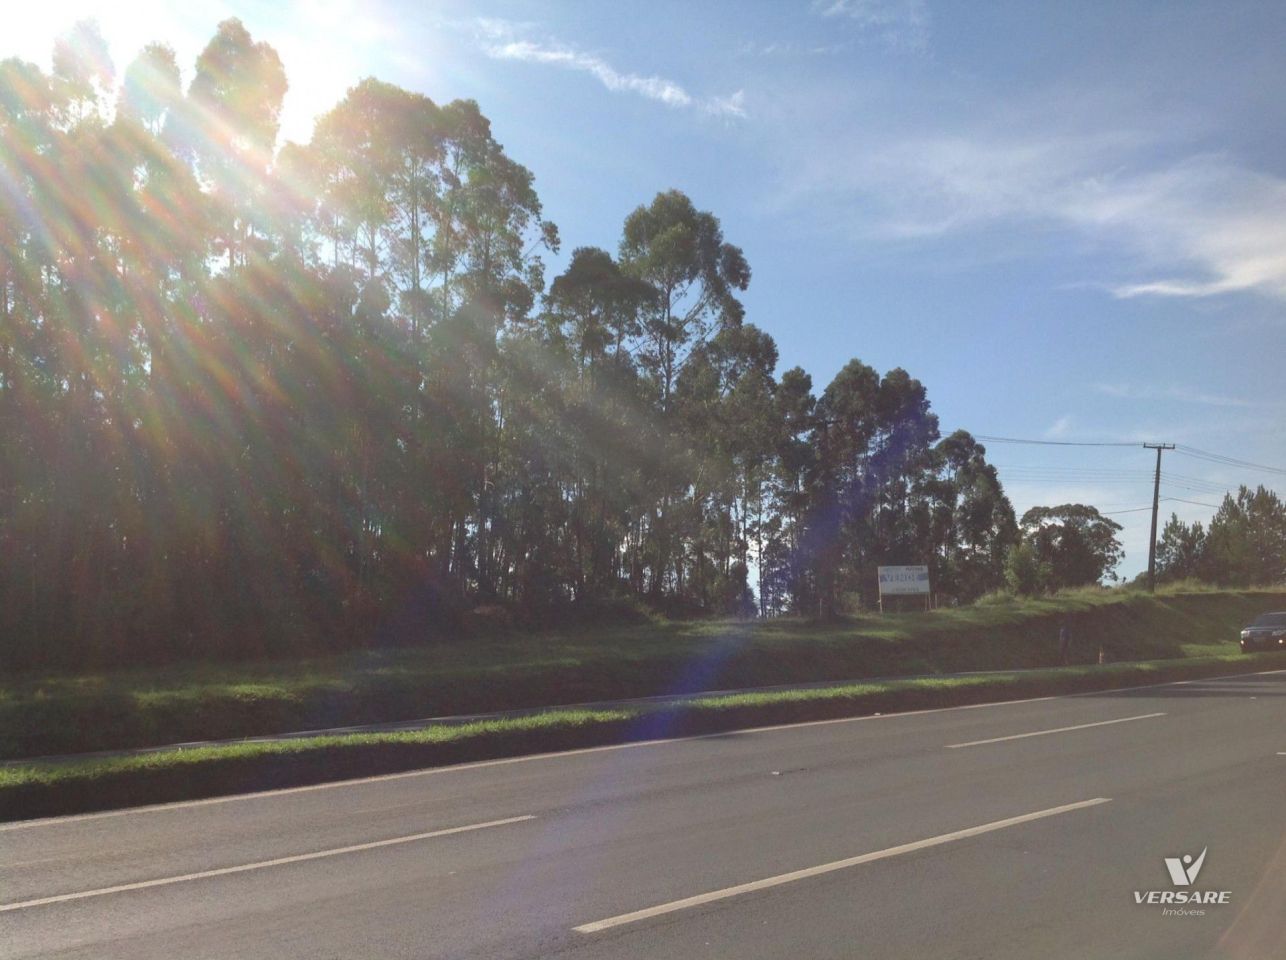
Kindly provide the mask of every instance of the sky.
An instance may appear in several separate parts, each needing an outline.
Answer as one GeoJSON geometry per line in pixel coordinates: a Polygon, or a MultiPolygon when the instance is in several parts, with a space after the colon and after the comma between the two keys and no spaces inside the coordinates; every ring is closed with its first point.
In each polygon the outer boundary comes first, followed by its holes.
{"type": "MultiPolygon", "coordinates": [[[[625,215],[663,189],[678,188],[721,219],[726,239],[744,249],[753,271],[746,317],[777,339],[783,369],[802,365],[819,392],[851,357],[884,371],[901,366],[924,383],[944,431],[1064,442],[1171,442],[1263,465],[1286,467],[1286,40],[1286,6],[1280,3],[874,0],[574,2],[412,0],[214,0],[210,2],[45,0],[7,13],[0,53],[47,65],[54,37],[81,18],[97,18],[120,71],[147,42],[168,42],[187,71],[221,19],[234,15],[279,50],[291,85],[283,111],[283,138],[307,141],[314,121],[362,77],[374,76],[444,101],[475,98],[510,155],[533,171],[546,216],[560,226],[566,255],[585,244],[615,250],[625,215]]],[[[1122,524],[1127,578],[1146,566],[1154,453],[1141,448],[987,444],[1018,513],[1035,504],[1090,502],[1122,524]]],[[[1206,521],[1228,487],[1262,482],[1286,494],[1283,475],[1196,459],[1181,450],[1163,455],[1162,515],[1206,521]]]]}

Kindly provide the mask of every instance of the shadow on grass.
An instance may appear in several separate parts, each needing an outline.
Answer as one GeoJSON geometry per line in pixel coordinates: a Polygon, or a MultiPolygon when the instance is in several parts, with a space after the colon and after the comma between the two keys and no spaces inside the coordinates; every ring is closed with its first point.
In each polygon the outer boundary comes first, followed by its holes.
{"type": "MultiPolygon", "coordinates": [[[[229,746],[153,754],[140,758],[7,768],[0,772],[0,819],[21,819],[259,791],[553,751],[685,736],[750,736],[755,727],[1075,693],[1110,693],[1111,689],[1286,667],[1286,654],[1269,654],[1246,658],[1117,665],[1099,669],[1076,668],[953,680],[901,681],[858,687],[819,688],[772,695],[713,698],[684,705],[587,713],[557,712],[478,726],[472,730],[433,728],[402,734],[375,734],[229,746]]],[[[1151,695],[1248,696],[1194,685],[1194,694],[1185,687],[1153,688],[1151,695]]],[[[1280,689],[1281,677],[1264,677],[1268,681],[1280,689]]]]}

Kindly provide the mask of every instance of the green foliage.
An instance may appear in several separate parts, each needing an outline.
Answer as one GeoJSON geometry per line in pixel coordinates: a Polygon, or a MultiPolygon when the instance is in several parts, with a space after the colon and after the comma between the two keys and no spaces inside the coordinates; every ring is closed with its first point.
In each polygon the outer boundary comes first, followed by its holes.
{"type": "MultiPolygon", "coordinates": [[[[82,24],[57,42],[50,73],[14,59],[0,63],[0,527],[0,662],[25,667],[263,656],[421,642],[457,635],[479,604],[529,628],[638,604],[677,615],[831,617],[872,608],[879,563],[927,563],[940,599],[965,603],[1003,586],[1026,595],[1109,579],[1120,554],[1115,524],[1082,505],[1033,509],[1019,525],[982,446],[963,430],[942,438],[924,385],[899,368],[882,373],[854,359],[818,395],[804,370],[777,371],[777,344],[744,316],[751,267],[713,214],[671,189],[627,215],[616,252],[580,247],[546,291],[544,253],[559,250],[559,230],[545,218],[532,173],[506,154],[476,102],[443,103],[367,78],[318,121],[309,144],[277,144],[287,78],[277,51],[227,19],[199,55],[186,92],[172,48],[151,44],[117,77],[100,32],[82,24]]],[[[1286,575],[1286,510],[1263,488],[1227,499],[1208,529],[1167,523],[1159,557],[1163,576],[1239,584],[1280,582],[1286,575]]]]}
{"type": "Polygon", "coordinates": [[[1053,507],[1033,507],[1026,512],[1021,521],[1023,544],[1031,550],[1031,558],[1021,554],[1010,556],[1014,563],[1009,567],[1022,584],[1022,589],[1011,579],[1010,586],[1022,593],[1089,585],[1116,579],[1114,570],[1124,554],[1116,534],[1122,529],[1120,525],[1100,514],[1096,508],[1081,504],[1066,504],[1053,507]]]}
{"type": "Polygon", "coordinates": [[[1200,523],[1184,524],[1173,514],[1164,528],[1157,545],[1157,577],[1162,581],[1193,579],[1223,586],[1250,586],[1286,583],[1286,505],[1276,493],[1261,486],[1254,490],[1242,485],[1235,496],[1227,494],[1206,530],[1200,523]]]}
{"type": "MultiPolygon", "coordinates": [[[[547,290],[543,257],[559,250],[559,230],[544,217],[533,173],[506,153],[476,102],[440,103],[369,77],[319,120],[308,144],[277,144],[287,77],[277,52],[229,18],[200,52],[186,92],[172,48],[148,45],[118,79],[99,31],[85,23],[58,41],[50,73],[15,59],[0,63],[0,586],[0,662],[23,669],[299,655],[455,640],[478,644],[467,627],[483,617],[526,629],[644,609],[692,617],[836,617],[874,607],[878,563],[926,563],[940,601],[965,603],[1004,586],[1027,595],[1109,579],[1120,553],[1115,524],[1083,505],[1031,509],[1019,525],[984,448],[963,430],[941,438],[925,385],[901,368],[881,372],[852,359],[819,394],[804,369],[778,371],[777,343],[744,315],[751,267],[714,215],[677,190],[664,191],[626,216],[615,253],[581,246],[547,290]]],[[[1160,556],[1164,575],[1236,584],[1286,578],[1286,528],[1281,501],[1262,488],[1229,497],[1207,530],[1168,523],[1160,556]]]]}
{"type": "Polygon", "coordinates": [[[530,628],[636,602],[679,616],[836,615],[849,596],[858,610],[872,607],[878,563],[928,562],[938,592],[964,602],[1000,585],[1017,524],[984,449],[963,431],[941,439],[925,386],[900,368],[882,374],[854,359],[818,397],[802,369],[780,374],[774,339],[744,318],[750,266],[714,216],[677,190],[664,191],[626,217],[617,252],[579,247],[547,290],[543,256],[559,250],[559,230],[545,218],[532,173],[505,152],[476,102],[443,103],[367,78],[318,121],[309,143],[278,145],[278,123],[288,81],[278,53],[230,18],[201,50],[186,92],[172,48],[147,46],[117,80],[101,35],[84,25],[59,41],[51,74],[18,60],[0,63],[0,484],[0,662],[22,668],[288,655],[462,637],[472,609],[482,606],[530,628]]]}
{"type": "Polygon", "coordinates": [[[1206,542],[1206,535],[1201,523],[1196,522],[1189,526],[1181,522],[1173,513],[1163,529],[1156,546],[1156,572],[1158,580],[1182,581],[1198,578],[1203,571],[1206,542]]]}
{"type": "Polygon", "coordinates": [[[1008,554],[1005,565],[1005,584],[1011,592],[1020,596],[1031,596],[1047,592],[1052,582],[1052,571],[1049,563],[1040,559],[1033,545],[1025,541],[1013,545],[1008,554]]]}
{"type": "Polygon", "coordinates": [[[1276,493],[1261,486],[1253,491],[1242,485],[1235,498],[1227,494],[1210,523],[1202,552],[1200,568],[1208,580],[1223,585],[1249,585],[1274,584],[1286,581],[1286,506],[1276,493]]]}

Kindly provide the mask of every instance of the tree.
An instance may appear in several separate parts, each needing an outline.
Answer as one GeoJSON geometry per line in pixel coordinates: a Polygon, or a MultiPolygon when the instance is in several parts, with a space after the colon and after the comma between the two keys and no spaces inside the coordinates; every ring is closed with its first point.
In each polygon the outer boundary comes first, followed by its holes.
{"type": "Polygon", "coordinates": [[[1053,579],[1052,565],[1048,562],[1040,559],[1033,544],[1024,540],[1013,545],[1008,551],[1005,562],[1004,575],[1005,584],[1011,592],[1020,596],[1031,596],[1044,593],[1052,589],[1053,579]]]}
{"type": "Polygon", "coordinates": [[[1018,540],[1018,527],[1012,506],[1004,493],[995,468],[985,461],[985,448],[966,431],[959,430],[937,443],[928,467],[914,489],[921,503],[917,515],[922,528],[917,535],[931,546],[931,578],[939,592],[967,602],[1000,585],[1006,574],[1006,559],[1018,540]]]}
{"type": "Polygon", "coordinates": [[[809,438],[815,424],[816,399],[813,394],[811,377],[798,366],[782,373],[775,396],[771,432],[772,456],[767,477],[770,515],[763,524],[764,544],[760,559],[760,608],[766,615],[779,615],[790,610],[814,612],[817,606],[811,559],[805,548],[810,502],[810,484],[817,471],[817,452],[809,438]]]}
{"type": "Polygon", "coordinates": [[[276,51],[265,42],[255,42],[240,20],[233,17],[218,24],[215,35],[197,58],[195,73],[190,86],[184,120],[185,140],[198,162],[200,177],[208,183],[218,231],[215,252],[227,254],[229,267],[244,263],[256,229],[256,212],[264,202],[266,176],[278,132],[281,107],[288,86],[284,69],[276,51]]]}
{"type": "Polygon", "coordinates": [[[911,479],[927,466],[932,443],[938,439],[938,418],[931,413],[923,385],[898,368],[881,377],[868,365],[853,359],[840,371],[818,401],[812,438],[817,454],[808,483],[810,504],[802,547],[813,559],[812,577],[819,616],[830,617],[839,612],[841,595],[852,595],[860,605],[873,606],[877,592],[875,567],[881,563],[919,563],[928,545],[916,541],[910,519],[911,479]]]}
{"type": "Polygon", "coordinates": [[[649,206],[640,206],[626,218],[620,249],[621,262],[628,273],[648,284],[652,292],[644,323],[646,342],[639,359],[657,384],[662,411],[668,410],[673,387],[691,344],[705,339],[713,322],[725,327],[740,324],[744,311],[734,292],[747,289],[751,273],[741,249],[725,242],[719,221],[712,213],[697,211],[689,197],[676,190],[658,194],[649,206]]]}
{"type": "Polygon", "coordinates": [[[116,74],[106,42],[96,21],[85,20],[75,23],[70,30],[56,40],[53,51],[51,76],[58,99],[68,114],[67,119],[72,125],[84,123],[101,114],[107,95],[116,74]]]}
{"type": "Polygon", "coordinates": [[[127,68],[117,102],[117,119],[132,124],[137,124],[154,137],[162,137],[169,123],[184,106],[180,71],[172,48],[162,44],[151,44],[144,49],[127,68]]]}
{"type": "Polygon", "coordinates": [[[1107,579],[1116,580],[1114,570],[1124,553],[1116,534],[1122,529],[1120,525],[1100,514],[1096,508],[1081,504],[1065,504],[1053,507],[1033,507],[1024,514],[1020,524],[1023,540],[1031,549],[1037,563],[1047,565],[1049,570],[1048,587],[1054,589],[1091,585],[1107,579]]]}
{"type": "Polygon", "coordinates": [[[1205,568],[1206,535],[1201,523],[1185,524],[1174,513],[1164,527],[1156,548],[1156,572],[1158,580],[1169,581],[1200,577],[1205,568]]]}
{"type": "Polygon", "coordinates": [[[360,82],[319,122],[307,144],[276,145],[285,74],[275,50],[229,19],[201,52],[186,95],[172,49],[146,46],[117,80],[98,32],[84,25],[60,41],[52,72],[13,59],[0,63],[0,629],[0,663],[23,666],[254,656],[427,640],[469,641],[459,619],[476,604],[499,604],[528,624],[640,602],[677,614],[833,615],[872,602],[876,563],[930,562],[937,582],[965,598],[997,585],[1014,517],[984,450],[963,432],[941,441],[924,385],[905,372],[849,363],[818,398],[803,369],[777,374],[777,344],[742,314],[750,270],[715,218],[677,191],[663,192],[625,219],[619,253],[580,246],[546,292],[543,255],[559,248],[559,231],[545,219],[533,173],[502,149],[478,103],[434,101],[373,79],[360,82]]]}
{"type": "Polygon", "coordinates": [[[1210,522],[1201,553],[1203,578],[1219,584],[1238,585],[1278,584],[1286,580],[1286,505],[1276,493],[1261,486],[1253,491],[1242,485],[1235,496],[1227,494],[1210,522]]]}
{"type": "Polygon", "coordinates": [[[688,526],[679,533],[693,548],[686,558],[688,591],[698,605],[716,612],[744,613],[753,608],[748,578],[752,543],[757,553],[762,552],[763,488],[772,451],[772,427],[777,349],[772,337],[750,324],[726,328],[693,350],[675,388],[675,410],[691,463],[686,472],[694,479],[682,514],[688,526]]]}

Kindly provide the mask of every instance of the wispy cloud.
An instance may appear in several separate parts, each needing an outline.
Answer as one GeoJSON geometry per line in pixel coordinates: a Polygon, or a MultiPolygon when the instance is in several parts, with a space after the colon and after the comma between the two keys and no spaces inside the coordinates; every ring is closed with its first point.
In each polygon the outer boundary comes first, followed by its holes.
{"type": "Polygon", "coordinates": [[[1121,189],[1089,212],[1104,225],[1132,227],[1136,240],[1158,264],[1177,260],[1180,268],[1154,279],[1114,286],[1113,291],[1119,297],[1157,296],[1206,297],[1224,293],[1253,290],[1286,300],[1286,180],[1244,168],[1225,155],[1198,156],[1121,185],[1121,189]]]}
{"type": "Polygon", "coordinates": [[[1097,383],[1092,386],[1098,393],[1117,399],[1147,401],[1173,401],[1213,407],[1247,408],[1259,406],[1256,402],[1240,398],[1213,394],[1178,386],[1160,388],[1125,384],[1097,383]]]}
{"type": "Polygon", "coordinates": [[[1021,129],[999,122],[954,134],[896,135],[880,141],[802,150],[794,170],[796,193],[824,193],[828,209],[847,213],[873,239],[925,240],[1002,225],[1070,228],[1091,241],[1128,254],[1117,261],[1130,278],[1092,278],[1116,297],[1204,297],[1247,291],[1286,301],[1286,179],[1249,169],[1224,152],[1173,157],[1173,146],[1140,129],[1021,129]]]}
{"type": "Polygon", "coordinates": [[[519,61],[551,66],[584,73],[594,77],[609,91],[632,93],[674,108],[689,108],[713,115],[734,118],[743,118],[747,115],[742,90],[726,96],[697,97],[690,93],[677,82],[660,76],[639,74],[620,70],[601,57],[557,40],[534,40],[524,35],[531,30],[530,25],[483,18],[475,21],[485,54],[494,59],[519,61]]]}
{"type": "Polygon", "coordinates": [[[782,41],[760,42],[747,40],[738,49],[738,53],[742,56],[771,57],[827,57],[836,55],[852,49],[853,44],[849,41],[815,44],[810,44],[782,41]]]}
{"type": "Polygon", "coordinates": [[[812,9],[825,18],[844,18],[854,23],[865,33],[891,46],[899,46],[921,50],[927,45],[930,23],[930,14],[925,0],[814,0],[812,9]]]}

